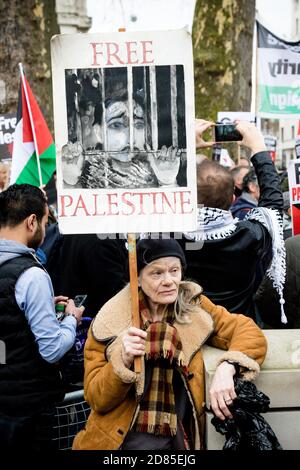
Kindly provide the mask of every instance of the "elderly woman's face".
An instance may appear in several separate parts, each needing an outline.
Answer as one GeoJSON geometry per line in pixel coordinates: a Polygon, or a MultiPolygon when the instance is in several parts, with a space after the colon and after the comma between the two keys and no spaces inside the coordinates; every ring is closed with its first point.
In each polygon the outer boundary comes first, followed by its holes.
{"type": "Polygon", "coordinates": [[[139,277],[140,286],[152,303],[164,305],[174,303],[177,297],[179,285],[182,276],[181,263],[179,259],[175,257],[164,257],[152,262],[141,270],[139,277]]]}

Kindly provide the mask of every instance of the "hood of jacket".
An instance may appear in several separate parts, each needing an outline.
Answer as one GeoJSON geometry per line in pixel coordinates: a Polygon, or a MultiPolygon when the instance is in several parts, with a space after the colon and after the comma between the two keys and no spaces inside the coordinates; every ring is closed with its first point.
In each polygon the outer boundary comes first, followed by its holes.
{"type": "Polygon", "coordinates": [[[245,192],[243,192],[241,196],[237,198],[231,206],[230,209],[233,215],[238,211],[242,209],[248,209],[257,207],[258,203],[249,193],[245,192]]]}
{"type": "Polygon", "coordinates": [[[3,239],[0,238],[0,266],[11,259],[27,254],[35,254],[35,250],[31,248],[29,248],[25,245],[16,241],[13,240],[3,239]]]}

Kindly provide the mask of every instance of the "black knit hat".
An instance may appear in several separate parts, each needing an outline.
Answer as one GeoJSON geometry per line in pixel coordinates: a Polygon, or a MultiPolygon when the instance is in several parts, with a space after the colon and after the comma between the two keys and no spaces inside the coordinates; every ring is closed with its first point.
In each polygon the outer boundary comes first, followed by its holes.
{"type": "Polygon", "coordinates": [[[181,247],[178,242],[174,239],[141,239],[137,244],[137,266],[138,272],[151,262],[157,259],[165,257],[176,257],[180,259],[183,271],[186,267],[186,261],[184,253],[181,247]]]}

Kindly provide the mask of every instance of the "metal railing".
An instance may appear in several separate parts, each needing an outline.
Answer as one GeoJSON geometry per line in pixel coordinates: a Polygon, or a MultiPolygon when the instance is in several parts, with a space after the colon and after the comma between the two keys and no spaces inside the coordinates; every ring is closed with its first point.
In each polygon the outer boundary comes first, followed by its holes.
{"type": "Polygon", "coordinates": [[[62,404],[56,406],[56,411],[54,419],[53,434],[53,438],[54,448],[57,450],[71,450],[73,441],[76,434],[84,427],[90,412],[90,408],[84,399],[84,390],[80,390],[72,392],[66,394],[62,404]]]}

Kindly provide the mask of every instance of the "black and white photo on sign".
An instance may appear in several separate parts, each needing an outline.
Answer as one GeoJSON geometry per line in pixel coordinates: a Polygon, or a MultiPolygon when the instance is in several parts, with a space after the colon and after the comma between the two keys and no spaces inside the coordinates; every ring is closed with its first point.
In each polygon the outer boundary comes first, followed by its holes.
{"type": "Polygon", "coordinates": [[[187,186],[186,128],[185,117],[185,81],[183,65],[160,65],[152,66],[65,69],[65,81],[68,139],[61,148],[63,188],[85,188],[90,189],[113,188],[131,189],[135,188],[182,187],[187,186]]]}

